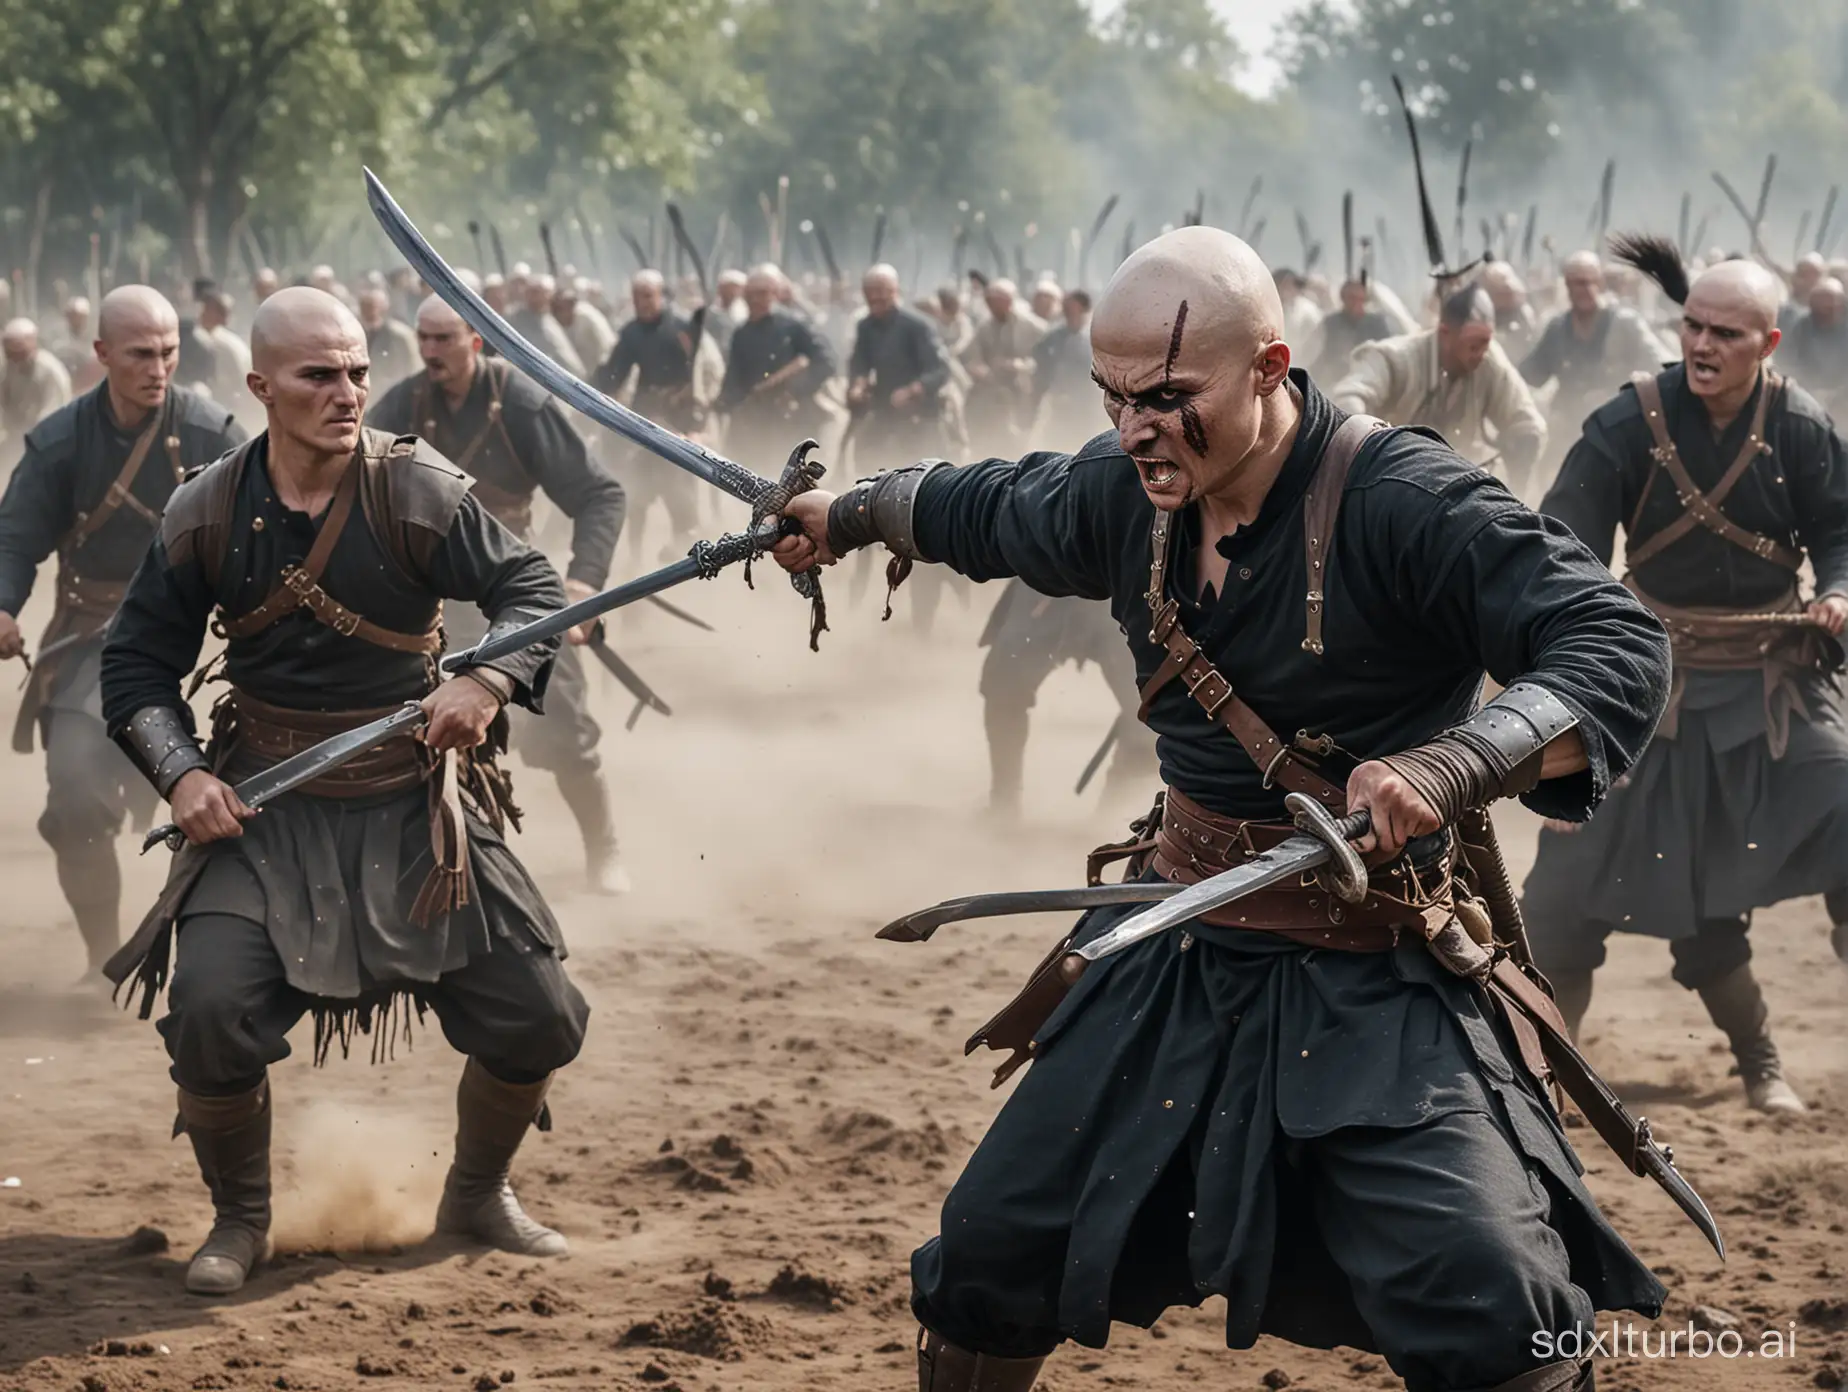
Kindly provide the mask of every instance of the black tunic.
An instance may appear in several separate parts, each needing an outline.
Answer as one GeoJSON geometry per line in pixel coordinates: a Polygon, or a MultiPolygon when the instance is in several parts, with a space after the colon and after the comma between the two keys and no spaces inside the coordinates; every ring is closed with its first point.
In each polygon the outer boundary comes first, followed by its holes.
{"type": "MultiPolygon", "coordinates": [[[[178,912],[230,913],[265,924],[292,986],[322,1000],[354,1000],[375,987],[432,981],[502,939],[560,947],[557,926],[520,863],[489,826],[468,813],[470,892],[468,903],[425,924],[412,923],[410,908],[431,861],[426,792],[417,787],[372,798],[330,799],[292,792],[268,804],[238,838],[182,851],[177,876],[186,857],[207,857],[203,873],[178,912]]],[[[236,616],[251,612],[273,591],[283,568],[306,558],[320,522],[283,506],[269,480],[265,439],[253,445],[233,506],[230,539],[214,589],[196,552],[175,565],[158,537],[137,570],[104,649],[102,669],[104,714],[113,735],[137,712],[150,706],[178,710],[191,723],[180,685],[196,663],[215,604],[236,616]]],[[[327,594],[386,629],[422,633],[443,599],[474,602],[494,621],[521,619],[563,606],[563,585],[543,557],[502,528],[470,496],[462,496],[420,576],[403,572],[356,504],[320,579],[327,594]]],[[[253,635],[230,640],[224,675],[234,686],[271,705],[309,711],[359,710],[421,699],[431,688],[424,656],[393,651],[335,631],[299,608],[253,635]]],[[[514,701],[537,710],[556,649],[555,638],[495,662],[514,682],[514,701]]],[[[449,469],[426,453],[386,467],[449,469]]],[[[155,939],[156,975],[164,965],[165,938],[155,939]]]]}
{"type": "Polygon", "coordinates": [[[608,359],[595,374],[594,385],[613,396],[625,386],[632,371],[638,375],[634,398],[637,410],[675,429],[691,424],[697,412],[692,398],[694,334],[689,320],[670,308],[652,322],[633,319],[623,325],[608,359]]]}
{"type": "MultiPolygon", "coordinates": [[[[1229,1342],[1242,1348],[1266,1330],[1308,1343],[1363,1342],[1306,1203],[1280,1204],[1276,1188],[1292,1146],[1356,1128],[1413,1129],[1447,1116],[1484,1115],[1547,1186],[1548,1224],[1569,1256],[1571,1280],[1601,1308],[1658,1309],[1663,1292],[1596,1211],[1565,1138],[1474,989],[1412,942],[1388,953],[1314,952],[1265,933],[1192,925],[1193,943],[1169,933],[1093,966],[1040,1034],[1035,1071],[1003,1113],[947,1209],[943,1234],[913,1257],[914,1307],[934,1329],[985,1310],[979,1336],[995,1351],[1042,1352],[1061,1336],[1101,1345],[1113,1318],[1149,1323],[1163,1304],[1227,1295],[1229,1342]],[[1026,1243],[1072,1225],[1053,1270],[1023,1270],[1004,1251],[1013,1223],[1026,1243]],[[1140,1219],[1164,1175],[1180,1175],[1185,1216],[1157,1229],[1140,1219]]],[[[1304,651],[1304,490],[1341,416],[1298,370],[1304,409],[1297,440],[1256,521],[1221,543],[1230,565],[1226,596],[1196,606],[1189,574],[1198,509],[1182,515],[1169,594],[1182,600],[1185,627],[1250,705],[1278,731],[1330,732],[1353,761],[1414,746],[1469,714],[1486,674],[1543,685],[1577,714],[1591,769],[1542,784],[1524,800],[1544,814],[1583,819],[1643,748],[1668,690],[1668,647],[1660,626],[1565,529],[1524,509],[1500,484],[1419,429],[1383,432],[1354,461],[1331,550],[1323,658],[1304,651]]],[[[1162,651],[1147,638],[1151,507],[1113,434],[1070,456],[1042,454],[932,473],[919,491],[914,521],[919,550],[978,580],[1018,576],[1039,592],[1107,601],[1146,681],[1162,651]]],[[[1151,710],[1165,782],[1222,814],[1278,820],[1283,804],[1236,742],[1173,683],[1151,710]]],[[[1102,909],[1079,926],[1087,940],[1127,913],[1102,909]]],[[[1551,1235],[1508,1227],[1503,1243],[1552,1244],[1551,1235]]],[[[1516,1329],[1523,1312],[1510,1305],[1494,1312],[1516,1329]]],[[[1481,1222],[1516,1224],[1491,1208],[1481,1222]]]]}
{"type": "MultiPolygon", "coordinates": [[[[25,438],[25,451],[0,500],[0,611],[17,616],[32,592],[37,570],[76,526],[81,516],[95,511],[122,470],[143,427],[125,431],[113,418],[106,380],[41,421],[25,438]]],[[[178,440],[177,460],[184,471],[212,461],[248,437],[224,407],[186,388],[169,388],[168,420],[160,429],[178,440]]],[[[131,507],[121,506],[68,558],[78,574],[92,581],[123,583],[134,573],[153,535],[153,525],[131,507]]],[[[55,658],[56,671],[42,676],[49,708],[79,710],[100,719],[97,685],[101,634],[55,658]]],[[[162,438],[155,438],[131,488],[131,495],[156,515],[164,510],[176,484],[173,459],[162,438]]]]}
{"type": "Polygon", "coordinates": [[[722,410],[733,411],[750,398],[752,389],[799,357],[807,357],[809,365],[782,388],[791,396],[812,397],[835,372],[834,349],[811,324],[781,309],[773,309],[767,316],[738,325],[732,335],[727,370],[717,404],[722,410]]]}
{"type": "Polygon", "coordinates": [[[625,495],[621,484],[590,456],[585,444],[556,401],[521,372],[481,363],[460,408],[452,412],[446,394],[422,372],[398,384],[368,409],[367,424],[395,434],[417,434],[450,460],[460,458],[474,440],[482,442],[468,457],[467,472],[498,495],[526,498],[537,488],[573,522],[572,555],[566,577],[600,589],[607,579],[610,560],[625,517],[625,495]],[[493,395],[487,373],[504,369],[499,430],[489,414],[493,395]]]}
{"type": "MultiPolygon", "coordinates": [[[[1316,462],[1340,415],[1299,370],[1291,372],[1305,405],[1297,443],[1253,524],[1219,543],[1229,563],[1226,595],[1196,605],[1190,571],[1200,529],[1197,508],[1181,515],[1173,544],[1173,582],[1186,625],[1241,695],[1276,731],[1330,734],[1354,762],[1415,746],[1472,712],[1485,671],[1503,686],[1521,678],[1543,685],[1579,715],[1590,771],[1543,784],[1525,799],[1545,815],[1583,819],[1646,744],[1667,685],[1661,628],[1566,529],[1525,509],[1501,485],[1421,430],[1394,430],[1362,450],[1344,496],[1327,587],[1326,656],[1303,650],[1305,567],[1301,503],[1316,462]]],[[[1149,639],[1146,601],[1151,507],[1113,433],[1100,436],[1075,455],[1034,454],[1017,462],[996,460],[931,475],[919,495],[914,525],[922,552],[980,581],[1018,575],[1042,593],[1106,600],[1129,638],[1141,682],[1150,677],[1165,651],[1149,639]]],[[[1239,817],[1282,818],[1282,788],[1268,788],[1244,751],[1176,684],[1169,684],[1151,709],[1165,782],[1217,812],[1239,817]]]]}
{"type": "Polygon", "coordinates": [[[851,379],[872,378],[875,384],[868,412],[875,418],[905,414],[926,409],[934,412],[936,398],[951,378],[950,365],[935,327],[922,314],[900,305],[884,316],[867,315],[859,321],[847,373],[851,379]],[[894,408],[889,401],[893,392],[918,382],[925,388],[919,405],[907,408],[894,408]]]}
{"type": "MultiPolygon", "coordinates": [[[[1793,715],[1783,758],[1770,755],[1763,675],[1752,671],[1685,671],[1676,731],[1657,738],[1629,780],[1585,830],[1572,835],[1544,831],[1525,897],[1536,943],[1584,924],[1669,938],[1692,936],[1700,920],[1733,917],[1800,894],[1820,893],[1848,882],[1848,746],[1838,681],[1812,673],[1797,677],[1809,718],[1793,715]]],[[[1792,382],[1767,408],[1764,452],[1721,505],[1731,521],[1808,556],[1819,593],[1848,593],[1848,450],[1819,404],[1792,382]]],[[[1619,526],[1632,550],[1683,511],[1667,476],[1656,479],[1633,534],[1629,529],[1652,471],[1654,443],[1633,388],[1627,385],[1591,416],[1542,505],[1609,563],[1619,526]]],[[[1746,613],[1766,611],[1790,591],[1792,572],[1697,526],[1635,570],[1641,590],[1667,605],[1746,613]]],[[[1736,459],[1757,406],[1757,393],[1718,437],[1678,365],[1659,376],[1667,425],[1693,482],[1710,491],[1736,459]]]]}

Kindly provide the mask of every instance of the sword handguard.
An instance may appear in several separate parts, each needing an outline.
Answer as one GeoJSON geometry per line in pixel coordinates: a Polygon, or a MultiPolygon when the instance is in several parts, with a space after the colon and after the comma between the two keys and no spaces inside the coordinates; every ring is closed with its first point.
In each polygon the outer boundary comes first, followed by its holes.
{"type": "Polygon", "coordinates": [[[1362,811],[1337,820],[1316,800],[1302,793],[1289,793],[1284,800],[1298,830],[1321,841],[1331,853],[1331,861],[1320,873],[1327,877],[1331,891],[1347,903],[1359,903],[1365,899],[1369,888],[1368,870],[1351,842],[1368,833],[1371,826],[1369,813],[1362,811]]]}

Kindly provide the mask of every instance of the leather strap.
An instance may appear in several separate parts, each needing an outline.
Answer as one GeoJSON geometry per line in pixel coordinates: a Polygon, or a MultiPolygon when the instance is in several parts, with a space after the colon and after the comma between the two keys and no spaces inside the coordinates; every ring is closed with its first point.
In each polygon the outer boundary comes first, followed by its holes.
{"type": "Polygon", "coordinates": [[[75,524],[59,546],[61,554],[68,557],[98,531],[121,507],[126,506],[151,526],[159,526],[160,515],[132,494],[133,487],[156,438],[164,435],[166,448],[176,485],[184,476],[179,439],[168,431],[171,422],[172,400],[170,395],[138,436],[120,472],[107,488],[103,498],[94,509],[77,514],[75,524]]]}
{"type": "MultiPolygon", "coordinates": [[[[1263,719],[1245,703],[1180,625],[1178,601],[1165,596],[1175,514],[1157,509],[1151,531],[1151,570],[1146,600],[1152,617],[1150,639],[1167,649],[1162,662],[1142,688],[1138,718],[1146,723],[1154,698],[1176,677],[1182,678],[1191,696],[1211,718],[1234,736],[1270,784],[1311,796],[1335,811],[1345,811],[1345,791],[1304,762],[1308,752],[1332,752],[1332,740],[1313,740],[1305,730],[1292,745],[1285,745],[1263,719]]],[[[1350,470],[1364,442],[1385,423],[1371,416],[1356,415],[1347,417],[1333,434],[1317,465],[1304,501],[1306,557],[1305,650],[1321,656],[1327,566],[1340,502],[1350,470]]]]}
{"type": "MultiPolygon", "coordinates": [[[[364,464],[363,453],[356,452],[343,474],[310,551],[301,565],[284,567],[279,584],[258,607],[240,616],[223,618],[222,627],[226,638],[237,639],[254,635],[299,608],[306,609],[318,621],[340,633],[392,651],[430,655],[441,651],[443,640],[439,622],[424,634],[403,633],[377,625],[332,598],[319,583],[333,550],[352,513],[364,464]]],[[[407,448],[396,444],[393,451],[407,448]]]]}
{"type": "Polygon", "coordinates": [[[1651,452],[1655,462],[1628,529],[1633,536],[1658,471],[1666,471],[1674,485],[1684,513],[1628,553],[1628,569],[1635,570],[1700,525],[1739,548],[1795,572],[1802,566],[1802,557],[1774,539],[1745,530],[1725,515],[1720,506],[1760,455],[1771,453],[1763,435],[1770,399],[1782,386],[1782,378],[1766,369],[1751,422],[1739,454],[1711,492],[1703,492],[1692,479],[1669,432],[1657,376],[1638,372],[1631,379],[1655,444],[1651,452]]]}
{"type": "MultiPolygon", "coordinates": [[[[482,428],[452,460],[458,469],[468,473],[474,460],[492,434],[498,433],[510,459],[518,464],[519,456],[505,425],[503,396],[507,375],[512,369],[504,360],[480,358],[477,366],[488,384],[489,396],[487,419],[482,428]]],[[[532,513],[532,487],[522,493],[512,492],[477,481],[473,490],[481,504],[494,516],[521,536],[530,532],[532,513]]],[[[439,422],[432,408],[431,385],[427,373],[420,379],[414,403],[414,413],[421,426],[421,437],[440,448],[436,435],[439,422]]]]}
{"type": "Polygon", "coordinates": [[[1305,546],[1308,586],[1306,598],[1306,634],[1302,645],[1305,650],[1320,657],[1324,652],[1323,623],[1328,566],[1332,561],[1334,530],[1346,482],[1359,451],[1372,434],[1386,427],[1386,422],[1372,416],[1357,414],[1348,416],[1337,429],[1324,454],[1306,494],[1304,504],[1305,546]]]}

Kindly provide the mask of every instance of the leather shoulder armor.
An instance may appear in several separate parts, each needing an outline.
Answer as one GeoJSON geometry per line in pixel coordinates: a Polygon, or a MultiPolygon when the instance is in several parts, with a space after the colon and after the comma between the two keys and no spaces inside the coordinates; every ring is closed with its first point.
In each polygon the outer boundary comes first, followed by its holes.
{"type": "Polygon", "coordinates": [[[178,567],[197,558],[210,582],[215,588],[227,545],[237,491],[253,440],[237,447],[210,464],[189,472],[185,481],[176,488],[162,517],[159,535],[170,565],[178,567]]]}
{"type": "Polygon", "coordinates": [[[438,543],[450,532],[462,502],[474,486],[474,479],[451,462],[428,443],[412,435],[395,436],[368,428],[364,433],[363,452],[366,471],[361,490],[365,511],[380,539],[408,578],[421,579],[438,543]]]}

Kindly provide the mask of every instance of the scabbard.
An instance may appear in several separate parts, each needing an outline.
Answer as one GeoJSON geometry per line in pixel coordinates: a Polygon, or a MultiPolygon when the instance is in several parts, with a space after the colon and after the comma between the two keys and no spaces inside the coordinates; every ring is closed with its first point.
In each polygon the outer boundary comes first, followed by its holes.
{"type": "Polygon", "coordinates": [[[1531,969],[1533,960],[1518,899],[1511,881],[1492,819],[1486,808],[1474,808],[1464,813],[1455,824],[1459,842],[1477,888],[1488,907],[1496,939],[1506,946],[1518,964],[1531,969]]]}

